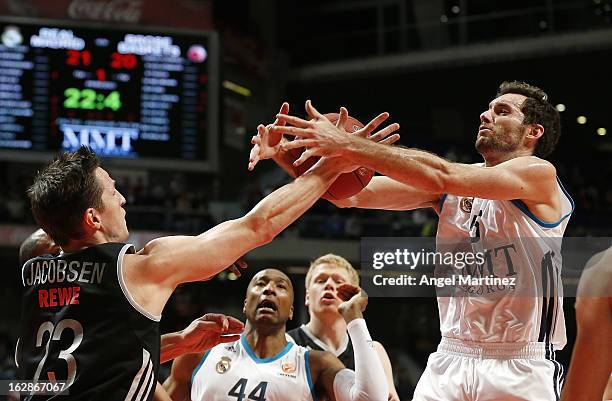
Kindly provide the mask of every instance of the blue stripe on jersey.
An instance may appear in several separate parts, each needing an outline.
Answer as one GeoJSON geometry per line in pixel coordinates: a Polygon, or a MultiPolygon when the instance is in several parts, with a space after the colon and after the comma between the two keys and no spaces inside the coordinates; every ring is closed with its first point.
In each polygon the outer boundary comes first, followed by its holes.
{"type": "Polygon", "coordinates": [[[310,369],[309,353],[310,351],[309,350],[305,352],[304,356],[305,364],[307,379],[313,401],[317,401],[316,395],[312,381],[312,379],[310,369]]]}
{"type": "Polygon", "coordinates": [[[196,374],[203,364],[208,356],[211,350],[210,348],[203,356],[201,360],[194,370],[191,376],[191,379],[189,384],[190,392],[191,390],[192,384],[194,380],[194,378],[196,374]]]}
{"type": "Polygon", "coordinates": [[[274,361],[279,359],[289,352],[289,351],[293,346],[294,344],[290,342],[287,342],[286,347],[277,354],[271,357],[265,358],[259,358],[254,352],[246,340],[245,335],[241,335],[241,343],[248,354],[254,362],[258,363],[266,363],[274,361]]]}
{"type": "Polygon", "coordinates": [[[558,221],[554,222],[545,222],[540,219],[531,212],[523,201],[518,199],[512,200],[511,201],[515,206],[539,225],[545,228],[553,228],[559,225],[560,223],[571,215],[575,209],[575,204],[573,199],[565,189],[559,178],[557,176],[557,181],[561,189],[564,194],[569,200],[572,207],[571,211],[565,215],[561,217],[558,221]]]}
{"type": "Polygon", "coordinates": [[[440,209],[440,213],[442,212],[443,206],[448,194],[443,194],[440,199],[439,204],[440,209]]]}

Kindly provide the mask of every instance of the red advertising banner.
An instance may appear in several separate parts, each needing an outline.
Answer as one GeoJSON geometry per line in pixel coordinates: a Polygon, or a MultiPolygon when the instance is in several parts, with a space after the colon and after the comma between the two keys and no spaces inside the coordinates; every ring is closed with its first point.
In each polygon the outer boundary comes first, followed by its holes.
{"type": "Polygon", "coordinates": [[[203,30],[213,30],[212,0],[0,0],[0,15],[9,15],[38,18],[59,19],[70,19],[82,21],[92,21],[147,25],[187,28],[203,30]]]}

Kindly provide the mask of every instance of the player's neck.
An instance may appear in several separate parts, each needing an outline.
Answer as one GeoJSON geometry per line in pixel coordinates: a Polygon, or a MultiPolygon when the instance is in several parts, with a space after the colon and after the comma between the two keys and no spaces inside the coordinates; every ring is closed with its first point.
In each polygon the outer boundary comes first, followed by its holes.
{"type": "Polygon", "coordinates": [[[284,328],[267,331],[258,330],[247,322],[244,333],[245,338],[251,349],[257,357],[262,359],[275,356],[283,350],[287,344],[284,328]]]}
{"type": "Polygon", "coordinates": [[[334,314],[326,314],[320,317],[311,315],[310,320],[306,326],[311,333],[320,340],[331,348],[334,349],[339,349],[343,344],[347,335],[347,330],[346,323],[341,316],[334,314]]]}
{"type": "Polygon", "coordinates": [[[62,251],[66,253],[74,253],[86,248],[108,242],[108,241],[102,238],[98,234],[88,238],[84,240],[77,241],[71,240],[66,244],[61,247],[62,251]]]}

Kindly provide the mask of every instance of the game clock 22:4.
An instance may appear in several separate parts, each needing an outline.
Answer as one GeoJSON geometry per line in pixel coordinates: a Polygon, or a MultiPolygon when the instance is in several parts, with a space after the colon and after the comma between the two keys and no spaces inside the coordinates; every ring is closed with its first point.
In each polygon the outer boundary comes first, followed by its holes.
{"type": "Polygon", "coordinates": [[[63,103],[65,108],[73,109],[98,110],[109,109],[116,111],[121,108],[122,104],[119,91],[112,91],[109,93],[101,93],[91,89],[81,89],[70,87],[65,90],[64,93],[65,99],[63,103]]]}

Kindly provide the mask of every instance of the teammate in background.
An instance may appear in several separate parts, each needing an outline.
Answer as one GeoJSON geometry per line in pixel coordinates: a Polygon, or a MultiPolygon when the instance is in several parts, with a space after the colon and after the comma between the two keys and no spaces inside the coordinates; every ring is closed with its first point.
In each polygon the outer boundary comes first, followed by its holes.
{"type": "Polygon", "coordinates": [[[437,352],[432,354],[415,391],[414,400],[470,400],[486,396],[492,399],[510,398],[556,400],[560,397],[562,366],[554,359],[554,352],[566,345],[561,282],[561,239],[575,205],[557,178],[555,167],[543,158],[552,153],[560,134],[560,116],[541,89],[522,82],[502,82],[495,97],[481,116],[475,146],[485,162],[473,165],[450,162],[430,152],[367,142],[358,135],[347,135],[343,125],[334,126],[307,101],[306,108],[312,120],[308,121],[281,113],[277,118],[278,124],[266,132],[255,137],[249,165],[250,170],[259,159],[272,158],[288,170],[286,150],[302,147],[308,148],[296,162],[297,166],[313,155],[340,156],[355,164],[374,170],[383,175],[374,177],[365,189],[352,198],[332,202],[338,206],[393,210],[407,210],[431,206],[439,215],[437,241],[469,243],[476,248],[496,239],[517,252],[507,252],[512,261],[506,264],[506,253],[490,249],[494,271],[488,273],[500,277],[517,277],[517,293],[508,287],[492,292],[485,285],[473,289],[483,294],[476,296],[438,297],[442,339],[437,352]],[[292,142],[281,139],[282,133],[300,137],[292,142]]]}
{"type": "MultiPolygon", "coordinates": [[[[125,199],[115,188],[114,181],[100,165],[97,156],[85,147],[75,152],[64,153],[38,173],[28,193],[34,217],[41,228],[61,247],[63,252],[56,256],[48,255],[29,260],[22,269],[23,290],[19,354],[20,362],[19,379],[64,381],[71,400],[152,400],[160,359],[159,322],[163,308],[174,289],[181,283],[206,279],[217,273],[249,251],[270,241],[310,207],[339,175],[353,166],[339,158],[323,159],[302,176],[270,194],[243,217],[225,222],[198,236],[174,236],[154,239],[137,253],[132,245],[124,243],[128,238],[124,209],[125,199]]],[[[369,133],[385,119],[380,118],[362,130],[369,133]]],[[[26,399],[47,399],[54,396],[30,395],[26,399]]],[[[267,128],[259,126],[261,134],[267,128]]]]}
{"type": "MultiPolygon", "coordinates": [[[[338,309],[342,301],[338,296],[338,288],[344,284],[359,286],[359,274],[346,259],[334,254],[328,254],[319,257],[311,263],[305,279],[306,296],[305,303],[308,308],[310,318],[308,323],[292,330],[287,333],[296,344],[311,349],[331,352],[349,369],[355,369],[354,353],[352,344],[347,333],[346,323],[338,309]]],[[[386,350],[379,342],[373,341],[374,347],[379,357],[385,373],[389,390],[389,400],[398,401],[399,397],[395,388],[392,369],[386,350]]]]}
{"type": "Polygon", "coordinates": [[[582,274],[579,284],[576,301],[576,317],[578,328],[577,336],[572,355],[572,359],[563,390],[562,401],[591,401],[612,400],[612,252],[612,247],[593,256],[589,261],[582,274]]]}
{"type": "Polygon", "coordinates": [[[233,344],[220,345],[203,354],[181,356],[174,361],[171,374],[164,386],[175,401],[184,400],[203,401],[240,400],[297,401],[316,400],[318,396],[327,396],[330,400],[346,401],[369,400],[387,400],[388,390],[382,367],[372,344],[362,313],[367,304],[367,295],[358,287],[348,284],[338,287],[338,295],[343,301],[338,308],[346,323],[355,348],[355,371],[346,369],[340,360],[328,352],[307,349],[287,341],[285,332],[286,322],[292,318],[294,293],[290,279],[279,270],[267,269],[257,273],[249,283],[243,309],[247,321],[245,331],[241,339],[233,344]]]}
{"type": "MultiPolygon", "coordinates": [[[[218,314],[207,314],[195,320],[187,327],[179,332],[165,334],[161,336],[160,363],[164,363],[180,355],[205,351],[218,344],[236,341],[244,328],[244,324],[235,318],[218,314]]],[[[38,229],[23,241],[19,249],[19,257],[22,265],[29,260],[42,255],[57,255],[61,250],[55,243],[42,229],[38,229]]],[[[168,396],[157,382],[154,400],[159,401],[169,400],[168,396]]],[[[15,352],[15,360],[18,366],[18,342],[15,352]]],[[[240,261],[236,263],[242,268],[247,267],[244,262],[240,261]]],[[[13,399],[19,400],[19,396],[13,399]]]]}
{"type": "Polygon", "coordinates": [[[21,243],[19,250],[19,258],[21,266],[29,260],[38,256],[47,254],[56,255],[61,252],[61,248],[41,229],[37,229],[21,243]]]}

